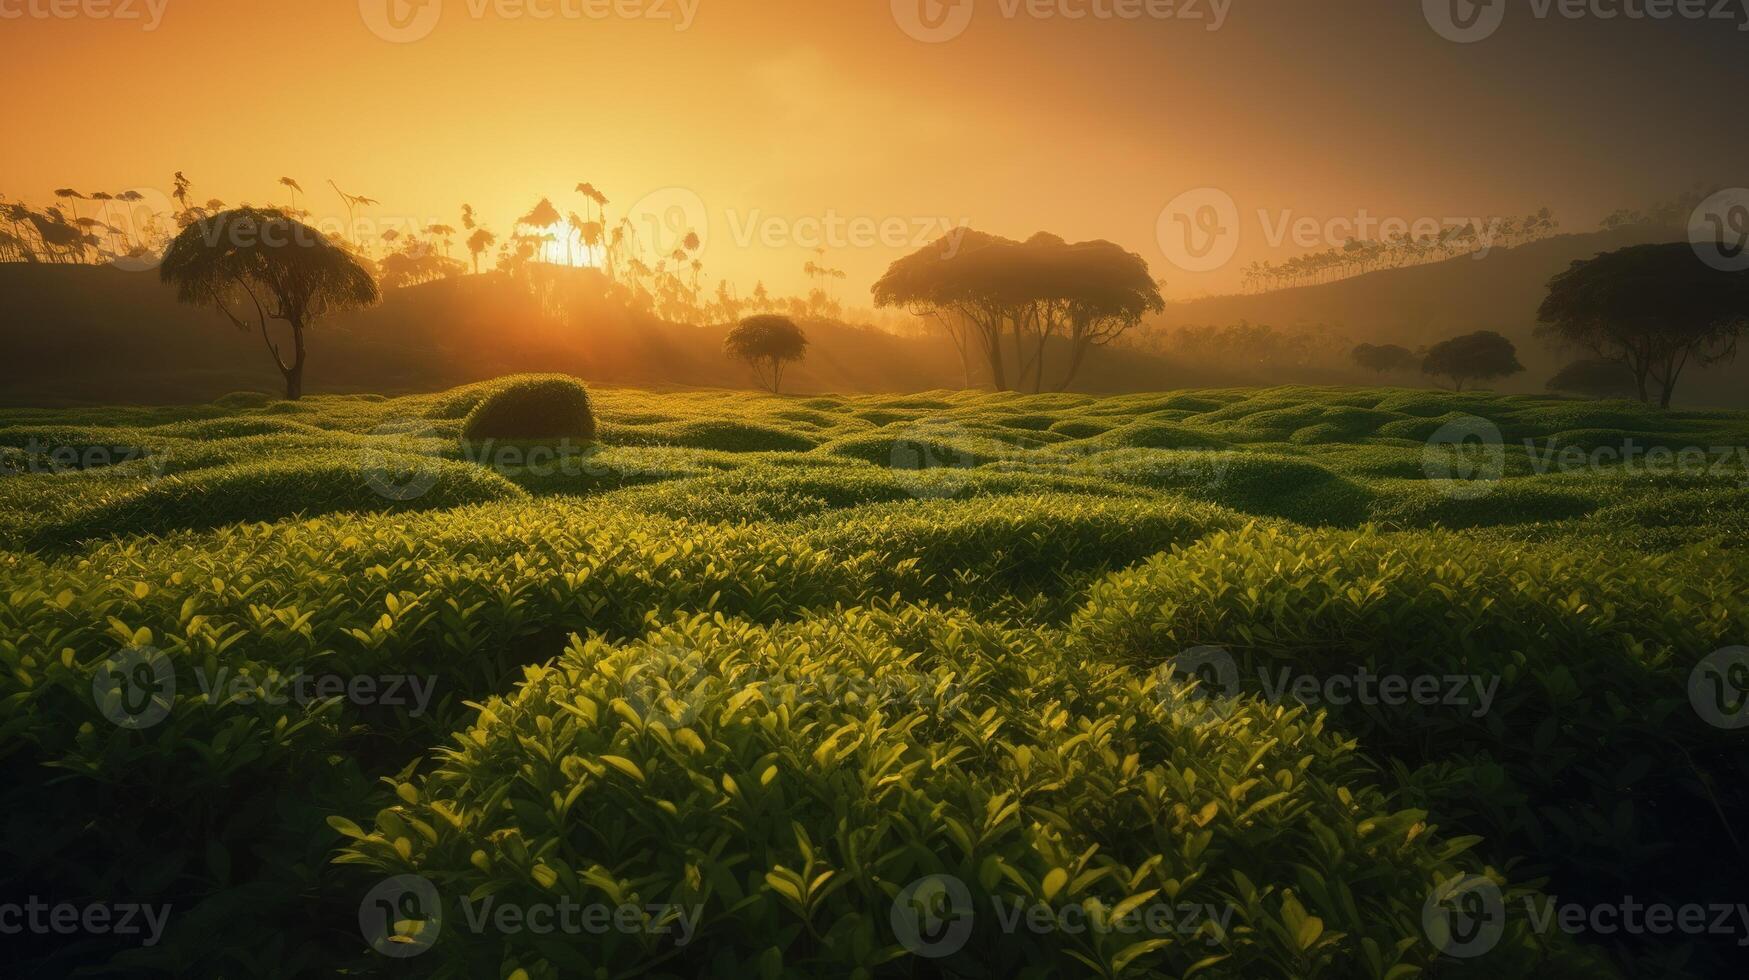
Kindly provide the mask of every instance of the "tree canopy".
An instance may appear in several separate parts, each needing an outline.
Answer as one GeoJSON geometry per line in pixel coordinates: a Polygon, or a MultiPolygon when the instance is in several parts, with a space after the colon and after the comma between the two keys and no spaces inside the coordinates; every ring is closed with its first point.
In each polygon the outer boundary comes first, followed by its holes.
{"type": "Polygon", "coordinates": [[[1749,274],[1719,270],[1705,263],[1687,242],[1633,246],[1580,261],[1550,280],[1549,292],[1539,311],[1538,335],[1565,347],[1574,347],[1623,362],[1631,372],[1640,401],[1650,401],[1650,381],[1660,386],[1659,405],[1668,408],[1682,372],[1691,361],[1704,365],[1734,358],[1738,337],[1749,323],[1749,274]]]}
{"type": "Polygon", "coordinates": [[[215,305],[238,329],[258,328],[286,382],[287,399],[300,398],[306,356],[304,331],[308,324],[327,313],[374,304],[380,295],[370,272],[347,250],[335,244],[319,232],[276,209],[244,208],[222,211],[188,225],[169,245],[159,269],[162,282],[176,286],[178,299],[186,303],[215,305]],[[292,333],[292,351],[289,363],[269,332],[269,321],[284,321],[292,333]],[[246,303],[255,310],[253,319],[235,312],[246,303]]]}
{"type": "Polygon", "coordinates": [[[1164,309],[1158,286],[1141,257],[1104,240],[1070,244],[1054,234],[1038,233],[1023,243],[965,228],[892,263],[872,290],[876,306],[902,306],[936,319],[956,345],[967,371],[974,355],[984,360],[997,390],[1009,390],[1011,365],[1015,389],[1044,390],[1047,358],[1052,340],[1067,346],[1068,363],[1054,389],[1061,390],[1071,383],[1087,351],[1116,339],[1148,313],[1164,309]]]}
{"type": "Polygon", "coordinates": [[[1516,349],[1512,342],[1497,332],[1484,330],[1446,340],[1430,347],[1422,363],[1423,374],[1452,379],[1454,390],[1462,391],[1464,384],[1471,380],[1487,381],[1521,372],[1525,370],[1516,357],[1516,349]]]}
{"type": "Polygon", "coordinates": [[[724,342],[725,354],[748,363],[763,386],[775,393],[779,391],[783,372],[787,363],[801,360],[805,355],[808,342],[804,333],[791,318],[774,314],[763,314],[746,318],[729,333],[724,342]]]}
{"type": "Polygon", "coordinates": [[[1363,343],[1356,346],[1351,353],[1352,360],[1362,368],[1381,374],[1391,372],[1406,371],[1421,364],[1421,359],[1407,348],[1393,344],[1375,345],[1368,343],[1363,343]]]}

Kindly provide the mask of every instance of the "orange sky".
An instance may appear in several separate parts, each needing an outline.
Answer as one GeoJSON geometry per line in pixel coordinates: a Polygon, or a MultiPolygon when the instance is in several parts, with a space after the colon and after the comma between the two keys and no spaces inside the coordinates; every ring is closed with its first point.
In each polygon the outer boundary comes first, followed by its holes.
{"type": "Polygon", "coordinates": [[[381,200],[372,220],[456,223],[465,200],[499,232],[544,194],[565,210],[584,210],[572,186],[588,179],[610,196],[610,219],[649,194],[702,217],[707,277],[798,292],[814,241],[829,245],[826,263],[849,271],[838,295],[859,304],[886,263],[952,221],[1016,237],[1044,228],[1072,239],[1107,237],[1143,254],[1175,295],[1236,288],[1242,263],[1272,254],[1260,218],[1390,216],[1411,219],[1521,214],[1548,204],[1571,230],[1590,230],[1606,211],[1670,196],[1698,180],[1740,183],[1749,137],[1728,106],[1749,79],[1749,36],[1732,23],[1539,20],[1518,11],[1487,41],[1456,45],[1432,31],[1418,2],[1222,0],[1219,30],[1213,0],[1195,0],[1172,19],[1097,16],[1131,0],[1052,0],[1044,18],[1017,0],[972,0],[963,34],[942,43],[921,43],[900,28],[919,0],[616,0],[648,17],[586,16],[615,6],[605,0],[432,0],[405,10],[422,39],[393,44],[370,30],[388,0],[194,0],[135,0],[0,0],[0,81],[8,95],[8,140],[0,155],[0,193],[46,204],[52,189],[167,188],[172,171],[186,171],[200,200],[285,202],[277,177],[298,178],[317,214],[344,214],[326,180],[381,200]],[[1211,273],[1175,269],[1156,235],[1162,209],[1184,190],[1214,186],[1236,201],[1243,236],[1235,259],[1211,273]],[[40,16],[58,2],[80,17],[40,16]]]}

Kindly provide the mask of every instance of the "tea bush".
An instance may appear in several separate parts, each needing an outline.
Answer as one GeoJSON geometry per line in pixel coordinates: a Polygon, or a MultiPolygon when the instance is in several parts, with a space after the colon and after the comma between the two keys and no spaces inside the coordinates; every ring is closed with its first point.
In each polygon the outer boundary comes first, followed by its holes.
{"type": "Polygon", "coordinates": [[[505,379],[476,403],[465,417],[462,427],[462,439],[473,442],[489,439],[572,439],[588,442],[595,438],[595,422],[588,393],[580,382],[565,376],[518,376],[505,379]]]}
{"type": "MultiPolygon", "coordinates": [[[[1367,785],[1348,744],[1305,709],[1245,704],[1218,718],[1193,718],[1162,685],[1046,636],[994,628],[960,611],[852,609],[769,628],[703,615],[682,618],[629,645],[577,641],[551,666],[531,667],[515,692],[486,701],[427,775],[395,783],[396,801],[361,824],[339,816],[332,823],[352,840],[341,860],[384,874],[420,874],[445,899],[441,920],[403,923],[402,935],[431,945],[437,976],[643,974],[747,976],[1072,975],[1130,976],[1409,975],[1431,964],[1420,933],[1421,898],[1451,876],[1487,870],[1465,854],[1474,840],[1450,840],[1367,785]],[[522,908],[558,902],[691,908],[696,931],[683,946],[659,934],[609,935],[582,946],[570,937],[470,929],[467,900],[522,908]],[[963,948],[923,961],[885,914],[909,883],[929,875],[953,875],[971,895],[974,927],[963,948]],[[1039,903],[1109,922],[1156,901],[1233,909],[1233,919],[1140,936],[1114,928],[1004,932],[994,909],[1039,903]]],[[[1593,958],[1518,921],[1479,969],[1581,976],[1600,968],[1593,958]]]]}
{"type": "Polygon", "coordinates": [[[1517,900],[1735,901],[1734,843],[1749,779],[1739,734],[1700,723],[1684,686],[1700,656],[1744,640],[1743,456],[1721,452],[1700,472],[1549,460],[1562,447],[1743,445],[1745,416],[1466,393],[1304,387],[1095,396],[944,393],[777,398],[744,392],[595,390],[586,395],[600,441],[556,461],[520,437],[462,442],[465,421],[526,377],[413,396],[232,397],[214,405],[0,410],[0,892],[70,900],[170,901],[175,911],[160,945],[38,939],[10,948],[25,974],[270,975],[415,972],[934,975],[1708,975],[1732,952],[1708,941],[1590,935],[1580,947],[1514,919],[1489,957],[1442,956],[1421,917],[1432,888],[1457,873],[1485,875],[1517,900]],[[678,949],[653,937],[473,933],[451,907],[434,949],[409,965],[382,958],[359,933],[359,899],[387,872],[426,874],[446,897],[695,899],[704,908],[696,941],[678,949]],[[1105,914],[1146,893],[1233,910],[1231,923],[1193,936],[990,931],[989,901],[1041,900],[1105,914]],[[1301,705],[1275,688],[1279,670],[1321,677],[1356,671],[1474,675],[1499,681],[1485,713],[1390,703],[1301,705]],[[904,946],[889,914],[907,883],[932,872],[960,878],[980,912],[966,948],[939,962],[904,946]],[[1429,477],[1427,438],[1447,421],[1498,427],[1503,478],[1461,494],[1429,477]],[[93,689],[126,650],[158,651],[172,684],[156,725],[126,728],[93,689]],[[1197,644],[1220,644],[1247,672],[1237,696],[1213,699],[1163,665],[1197,644]],[[428,699],[412,705],[350,696],[264,697],[309,677],[417,680],[428,699]]]}
{"type": "Polygon", "coordinates": [[[1549,549],[1476,542],[1450,535],[1386,535],[1375,531],[1304,533],[1254,527],[1215,534],[1095,584],[1073,629],[1121,662],[1156,666],[1212,644],[1232,658],[1234,689],[1289,699],[1287,677],[1311,679],[1317,704],[1326,678],[1356,675],[1439,678],[1439,701],[1331,703],[1335,723],[1382,765],[1412,770],[1438,762],[1460,767],[1440,772],[1431,806],[1449,820],[1529,858],[1570,892],[1603,893],[1653,883],[1726,894],[1712,856],[1676,844],[1702,827],[1729,834],[1718,820],[1749,805],[1742,788],[1745,769],[1732,734],[1706,724],[1689,705],[1688,678],[1699,657],[1749,632],[1749,598],[1739,586],[1747,569],[1737,556],[1660,557],[1625,565],[1607,550],[1549,549]],[[1459,701],[1447,701],[1453,678],[1469,679],[1459,701]]]}

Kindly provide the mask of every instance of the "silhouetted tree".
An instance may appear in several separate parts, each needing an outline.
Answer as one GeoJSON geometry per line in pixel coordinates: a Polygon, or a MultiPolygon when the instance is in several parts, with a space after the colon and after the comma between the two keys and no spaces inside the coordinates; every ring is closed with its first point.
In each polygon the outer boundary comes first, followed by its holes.
{"type": "Polygon", "coordinates": [[[291,193],[291,198],[290,213],[297,213],[297,194],[303,191],[300,184],[295,179],[288,177],[281,177],[278,182],[289,189],[291,193]]]}
{"type": "Polygon", "coordinates": [[[1015,350],[1016,386],[1042,390],[1047,349],[1053,337],[1067,343],[1071,362],[1058,390],[1071,382],[1088,348],[1110,342],[1138,322],[1144,313],[1164,308],[1157,286],[1140,257],[1106,241],[1071,244],[1043,232],[1023,243],[966,229],[949,235],[893,263],[872,289],[877,307],[905,306],[918,315],[933,317],[955,344],[967,375],[973,350],[986,361],[996,390],[1009,389],[1002,337],[1011,332],[1015,350]]]}
{"type": "Polygon", "coordinates": [[[724,346],[729,357],[747,362],[761,383],[775,394],[779,391],[783,372],[787,363],[803,359],[809,341],[793,320],[780,315],[764,314],[746,318],[727,335],[724,346]]]}
{"type": "Polygon", "coordinates": [[[347,239],[363,249],[365,244],[359,240],[356,222],[356,209],[360,207],[376,205],[378,201],[367,196],[350,194],[340,189],[330,177],[329,182],[331,186],[341,198],[348,211],[347,239]]]}
{"type": "Polygon", "coordinates": [[[1441,342],[1430,347],[1422,364],[1422,372],[1430,376],[1450,378],[1456,391],[1462,391],[1465,383],[1472,380],[1485,381],[1520,373],[1525,369],[1517,360],[1515,347],[1510,340],[1495,331],[1478,331],[1441,342]]]}
{"type": "Polygon", "coordinates": [[[482,227],[475,229],[467,240],[467,245],[472,256],[474,272],[478,274],[480,257],[496,240],[497,235],[486,229],[482,227]]]}
{"type": "Polygon", "coordinates": [[[1421,359],[1408,349],[1396,344],[1375,345],[1368,343],[1363,343],[1356,346],[1351,353],[1352,361],[1362,368],[1380,374],[1410,370],[1421,363],[1421,359]]]}
{"type": "Polygon", "coordinates": [[[287,400],[301,398],[306,357],[305,329],[313,321],[331,312],[374,304],[380,295],[369,271],[345,249],[334,244],[319,232],[274,209],[241,208],[213,215],[185,228],[169,245],[160,268],[161,281],[176,286],[179,301],[193,304],[212,303],[240,330],[257,327],[285,381],[287,400]],[[288,364],[269,332],[269,320],[283,320],[291,330],[292,358],[288,364]],[[255,310],[254,321],[238,317],[231,309],[247,300],[255,310]]]}
{"type": "Polygon", "coordinates": [[[1749,324],[1749,273],[1721,271],[1705,263],[1688,242],[1633,246],[1580,261],[1550,280],[1549,293],[1540,307],[1538,335],[1566,347],[1575,347],[1624,362],[1632,374],[1640,401],[1650,401],[1649,380],[1660,386],[1659,405],[1668,408],[1682,372],[1691,360],[1704,366],[1733,358],[1739,336],[1749,324]]]}

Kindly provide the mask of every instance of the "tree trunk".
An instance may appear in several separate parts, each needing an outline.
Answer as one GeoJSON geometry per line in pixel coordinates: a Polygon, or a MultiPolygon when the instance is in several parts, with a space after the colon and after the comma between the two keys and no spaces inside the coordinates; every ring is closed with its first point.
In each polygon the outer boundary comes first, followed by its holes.
{"type": "Polygon", "coordinates": [[[300,319],[292,317],[289,321],[293,332],[294,358],[289,367],[281,366],[286,384],[286,400],[295,401],[301,398],[303,391],[303,379],[306,357],[303,327],[300,319]]]}
{"type": "Polygon", "coordinates": [[[1000,332],[993,334],[985,332],[986,352],[991,372],[994,389],[1000,391],[1007,391],[1005,366],[1003,364],[1000,339],[1000,332]]]}

